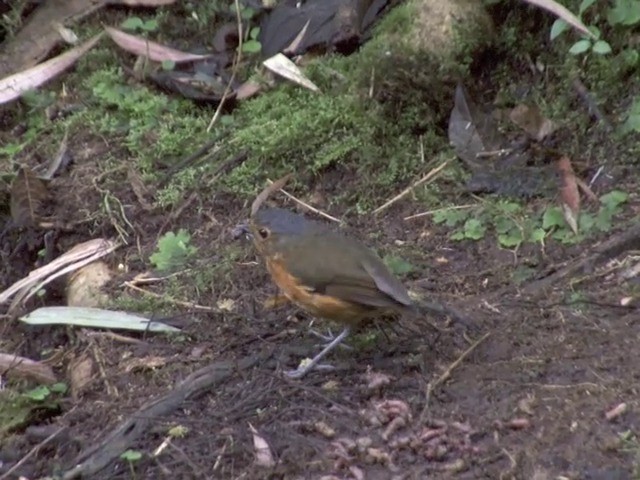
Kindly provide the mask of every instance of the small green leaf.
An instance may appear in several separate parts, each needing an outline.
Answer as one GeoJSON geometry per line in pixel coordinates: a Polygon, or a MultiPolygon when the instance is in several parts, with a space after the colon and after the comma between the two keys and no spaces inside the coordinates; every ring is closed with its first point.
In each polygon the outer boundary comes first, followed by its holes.
{"type": "Polygon", "coordinates": [[[602,40],[597,40],[593,45],[592,50],[596,53],[601,55],[605,55],[611,53],[612,51],[611,47],[607,42],[602,40]]]}
{"type": "Polygon", "coordinates": [[[544,239],[546,235],[546,231],[542,228],[536,228],[531,232],[530,237],[530,241],[533,242],[540,242],[544,239]]]}
{"type": "Polygon", "coordinates": [[[543,213],[543,222],[542,226],[544,230],[548,230],[554,227],[564,227],[565,223],[564,217],[562,212],[560,208],[556,207],[550,207],[543,213]]]}
{"type": "Polygon", "coordinates": [[[158,26],[158,21],[154,19],[152,19],[145,22],[141,25],[142,30],[146,31],[147,32],[152,32],[157,30],[159,25],[158,26]]]}
{"type": "Polygon", "coordinates": [[[182,229],[176,235],[172,232],[167,232],[164,236],[159,239],[156,253],[150,256],[150,260],[159,270],[164,271],[182,267],[187,261],[198,249],[189,245],[190,240],[190,236],[186,230],[182,229]]]}
{"type": "Polygon", "coordinates": [[[255,16],[256,12],[257,11],[250,7],[246,7],[241,10],[241,18],[245,20],[250,20],[255,16]]]}
{"type": "Polygon", "coordinates": [[[49,396],[51,392],[48,387],[44,386],[41,386],[24,393],[24,395],[32,400],[37,401],[43,401],[49,396]]]}
{"type": "Polygon", "coordinates": [[[596,0],[582,0],[582,1],[579,7],[579,15],[582,15],[590,6],[594,4],[596,0]]]}
{"type": "Polygon", "coordinates": [[[252,39],[257,39],[260,33],[260,27],[254,27],[250,30],[249,37],[252,39]]]}
{"type": "Polygon", "coordinates": [[[257,53],[261,51],[261,43],[255,40],[248,40],[247,42],[243,43],[242,48],[243,53],[257,53]]]}
{"type": "Polygon", "coordinates": [[[134,462],[139,460],[143,457],[142,456],[141,452],[133,450],[128,450],[124,452],[120,455],[121,460],[122,459],[130,462],[134,462]]]}
{"type": "Polygon", "coordinates": [[[593,215],[585,212],[581,212],[579,216],[578,221],[578,230],[581,232],[587,233],[592,230],[596,222],[596,220],[593,215]]]}
{"type": "Polygon", "coordinates": [[[515,229],[505,234],[498,235],[498,240],[501,245],[507,248],[511,248],[520,245],[523,241],[523,237],[522,233],[519,229],[515,229]]]}
{"type": "Polygon", "coordinates": [[[450,238],[455,241],[460,241],[465,239],[465,235],[464,231],[460,230],[451,234],[450,238]]]}
{"type": "Polygon", "coordinates": [[[552,41],[560,35],[567,30],[568,30],[569,26],[566,22],[560,19],[557,19],[553,24],[551,28],[550,35],[550,40],[552,41]]]}
{"type": "Polygon", "coordinates": [[[443,223],[448,227],[454,227],[460,224],[468,218],[470,214],[469,210],[457,209],[444,209],[446,210],[441,210],[434,213],[433,218],[434,223],[438,224],[443,223]]]}
{"type": "Polygon", "coordinates": [[[398,276],[402,276],[407,274],[415,270],[414,266],[400,257],[393,255],[388,255],[384,257],[384,261],[387,266],[391,272],[398,276]]]}
{"type": "Polygon", "coordinates": [[[620,205],[627,202],[629,195],[627,192],[616,190],[610,192],[601,196],[600,201],[607,209],[614,210],[620,205]]]}
{"type": "Polygon", "coordinates": [[[640,98],[636,97],[629,110],[629,112],[626,120],[622,127],[623,133],[628,133],[633,131],[640,132],[640,98]]]}
{"type": "Polygon", "coordinates": [[[142,28],[144,23],[140,17],[134,16],[135,17],[130,17],[125,20],[121,25],[121,28],[125,30],[129,30],[134,31],[138,29],[138,28],[142,28]]]}
{"type": "Polygon", "coordinates": [[[68,386],[64,383],[59,382],[61,383],[56,383],[50,387],[51,391],[55,393],[64,394],[68,391],[68,386]]]}
{"type": "Polygon", "coordinates": [[[171,71],[175,69],[175,65],[176,65],[175,61],[171,60],[163,60],[162,63],[162,69],[166,71],[171,71]]]}
{"type": "Polygon", "coordinates": [[[595,219],[595,225],[598,230],[602,232],[607,232],[611,230],[612,226],[613,215],[614,215],[613,211],[605,208],[602,208],[598,213],[595,219]]]}
{"type": "Polygon", "coordinates": [[[573,55],[577,55],[583,53],[587,51],[591,48],[591,41],[587,39],[583,39],[578,41],[569,49],[569,53],[573,55]]]}
{"type": "Polygon", "coordinates": [[[619,25],[632,26],[639,22],[640,22],[640,3],[636,0],[616,0],[614,6],[607,11],[607,20],[612,26],[619,25]]]}
{"type": "Polygon", "coordinates": [[[478,219],[473,218],[466,221],[464,227],[464,232],[465,238],[476,240],[478,240],[484,237],[486,230],[486,226],[478,219]]]}

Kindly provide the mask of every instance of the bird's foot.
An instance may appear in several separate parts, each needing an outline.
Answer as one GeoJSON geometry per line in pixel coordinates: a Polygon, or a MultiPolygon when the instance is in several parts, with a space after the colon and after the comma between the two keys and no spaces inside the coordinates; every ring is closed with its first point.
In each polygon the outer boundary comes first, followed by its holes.
{"type": "Polygon", "coordinates": [[[304,361],[302,365],[296,370],[285,372],[285,375],[291,378],[301,378],[313,369],[317,368],[322,369],[329,369],[334,368],[328,365],[321,365],[320,362],[328,353],[342,342],[350,333],[350,329],[347,327],[327,345],[323,349],[320,353],[317,354],[313,359],[304,361]]]}
{"type": "MultiPolygon", "coordinates": [[[[319,339],[324,342],[323,348],[329,345],[337,338],[330,329],[327,329],[327,333],[323,334],[318,331],[313,329],[309,329],[309,333],[319,339]]],[[[338,347],[348,350],[353,350],[353,347],[347,344],[341,342],[338,347]]]]}

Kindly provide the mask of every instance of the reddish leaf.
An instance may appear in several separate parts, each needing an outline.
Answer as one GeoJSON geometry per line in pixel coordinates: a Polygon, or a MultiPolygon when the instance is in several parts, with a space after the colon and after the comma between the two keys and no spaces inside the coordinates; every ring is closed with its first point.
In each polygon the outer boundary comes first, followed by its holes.
{"type": "Polygon", "coordinates": [[[555,126],[553,122],[542,115],[538,107],[521,104],[510,110],[509,117],[512,122],[521,128],[531,137],[539,141],[543,140],[544,138],[555,130],[555,126]]]}
{"type": "Polygon", "coordinates": [[[577,220],[580,208],[580,197],[576,177],[571,164],[569,157],[563,156],[558,162],[558,169],[561,175],[561,180],[562,184],[559,190],[561,204],[565,218],[574,232],[577,233],[577,220]]]}

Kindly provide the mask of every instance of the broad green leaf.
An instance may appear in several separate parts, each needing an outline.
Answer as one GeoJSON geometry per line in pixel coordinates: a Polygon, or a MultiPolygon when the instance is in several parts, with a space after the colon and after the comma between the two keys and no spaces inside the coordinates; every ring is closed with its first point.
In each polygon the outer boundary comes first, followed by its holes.
{"type": "Polygon", "coordinates": [[[543,213],[543,224],[542,226],[544,230],[548,230],[553,227],[564,227],[565,223],[564,217],[561,209],[557,207],[550,207],[543,213]]]}
{"type": "Polygon", "coordinates": [[[478,240],[484,237],[486,230],[486,226],[480,221],[474,218],[466,221],[464,227],[464,233],[465,237],[469,239],[478,240]]]}
{"type": "Polygon", "coordinates": [[[607,42],[602,40],[597,40],[593,45],[592,49],[595,53],[599,54],[604,55],[608,54],[612,52],[611,46],[607,42]]]}
{"type": "Polygon", "coordinates": [[[577,55],[585,52],[589,50],[591,46],[591,41],[587,39],[583,39],[578,41],[569,49],[569,53],[573,55],[577,55]]]}
{"type": "Polygon", "coordinates": [[[552,41],[564,32],[569,29],[569,25],[564,21],[560,19],[557,19],[553,24],[551,28],[550,35],[550,40],[553,40],[552,41]]]}
{"type": "Polygon", "coordinates": [[[140,17],[134,16],[135,17],[130,17],[125,20],[121,25],[122,30],[137,30],[138,28],[142,28],[142,27],[144,23],[140,17]]]}
{"type": "Polygon", "coordinates": [[[242,51],[245,53],[257,53],[261,51],[261,43],[256,40],[248,40],[247,42],[243,43],[242,47],[242,51]]]}

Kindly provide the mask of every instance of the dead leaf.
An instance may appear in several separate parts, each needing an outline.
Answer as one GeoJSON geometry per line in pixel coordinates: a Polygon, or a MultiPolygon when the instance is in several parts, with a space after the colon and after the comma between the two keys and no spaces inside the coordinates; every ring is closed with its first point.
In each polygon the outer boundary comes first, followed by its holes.
{"type": "Polygon", "coordinates": [[[45,182],[34,174],[27,166],[20,169],[11,186],[11,192],[10,209],[12,218],[16,225],[22,227],[35,225],[40,221],[42,209],[49,197],[49,193],[45,182]]]}
{"type": "Polygon", "coordinates": [[[325,437],[330,439],[334,437],[336,433],[336,431],[325,422],[321,421],[317,421],[314,425],[315,430],[319,433],[325,437]]]}
{"type": "Polygon", "coordinates": [[[586,27],[582,21],[564,6],[553,0],[524,0],[531,4],[542,8],[552,13],[575,28],[583,34],[595,39],[595,35],[586,27]]]}
{"type": "Polygon", "coordinates": [[[67,284],[67,305],[81,307],[99,307],[103,306],[108,302],[109,298],[108,294],[104,291],[103,287],[111,280],[112,276],[109,266],[104,261],[96,261],[85,266],[77,270],[70,275],[67,284]]]}
{"type": "Polygon", "coordinates": [[[558,162],[557,167],[561,175],[561,180],[562,184],[559,189],[559,193],[561,205],[565,219],[575,234],[578,234],[578,223],[577,221],[580,209],[580,197],[575,175],[569,157],[563,156],[558,162]]]}
{"type": "Polygon", "coordinates": [[[314,83],[309,80],[295,64],[284,55],[279,53],[263,61],[264,66],[271,71],[292,82],[316,92],[321,91],[314,83]]]}
{"type": "Polygon", "coordinates": [[[95,36],[83,44],[47,61],[28,69],[9,76],[0,80],[0,105],[19,98],[24,93],[35,89],[50,80],[54,78],[72,65],[81,57],[95,45],[102,36],[101,34],[95,36]]]}
{"type": "Polygon", "coordinates": [[[509,114],[509,119],[515,124],[525,131],[529,136],[539,141],[541,141],[555,130],[555,124],[550,120],[542,115],[542,113],[538,107],[521,104],[512,109],[509,114]]]}
{"type": "Polygon", "coordinates": [[[211,57],[211,55],[205,55],[186,53],[163,45],[138,36],[132,35],[111,27],[106,27],[105,30],[115,43],[123,49],[140,57],[146,57],[153,61],[159,62],[170,61],[177,63],[193,61],[206,59],[211,57]]]}
{"type": "Polygon", "coordinates": [[[44,384],[52,384],[57,381],[56,377],[51,367],[47,364],[11,354],[0,353],[0,371],[4,375],[16,378],[28,378],[44,384]]]}
{"type": "Polygon", "coordinates": [[[132,168],[128,168],[128,180],[136,197],[138,201],[145,211],[150,211],[155,210],[151,202],[148,198],[153,197],[149,189],[144,183],[140,175],[132,168]]]}
{"type": "Polygon", "coordinates": [[[232,299],[226,298],[228,299],[222,299],[218,300],[216,305],[221,311],[225,311],[230,312],[234,311],[236,306],[236,302],[232,299]]]}
{"type": "Polygon", "coordinates": [[[449,142],[453,146],[458,157],[473,167],[480,167],[484,162],[479,157],[484,154],[500,150],[503,142],[492,117],[480,109],[471,99],[463,86],[459,84],[456,89],[454,107],[450,116],[448,130],[449,142]]]}
{"type": "Polygon", "coordinates": [[[92,379],[94,367],[94,361],[89,355],[84,354],[71,360],[67,369],[70,381],[70,389],[72,397],[77,400],[82,392],[92,379]]]}
{"type": "Polygon", "coordinates": [[[256,459],[255,462],[258,466],[267,468],[271,468],[275,466],[275,461],[272,454],[269,446],[265,439],[259,435],[256,429],[249,423],[249,426],[252,433],[256,459]]]}
{"type": "Polygon", "coordinates": [[[139,370],[154,370],[162,367],[167,364],[167,360],[165,357],[157,356],[148,356],[141,358],[135,358],[128,361],[124,362],[124,371],[128,373],[139,370]]]}
{"type": "Polygon", "coordinates": [[[262,91],[262,85],[255,81],[249,79],[240,85],[236,90],[236,99],[241,100],[253,97],[262,91]]]}

